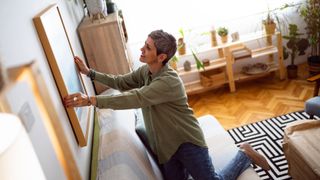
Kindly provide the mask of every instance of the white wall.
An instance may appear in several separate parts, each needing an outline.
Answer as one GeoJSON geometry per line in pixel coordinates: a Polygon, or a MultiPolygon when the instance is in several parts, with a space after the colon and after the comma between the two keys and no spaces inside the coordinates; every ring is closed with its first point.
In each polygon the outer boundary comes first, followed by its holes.
{"type": "MultiPolygon", "coordinates": [[[[77,34],[76,29],[83,16],[82,0],[2,0],[0,10],[0,58],[5,67],[12,67],[27,63],[32,60],[36,60],[44,76],[46,85],[50,92],[49,93],[53,101],[54,107],[48,107],[48,109],[56,110],[60,118],[55,120],[60,122],[67,136],[67,140],[70,145],[74,159],[75,159],[82,177],[84,179],[88,179],[91,153],[92,121],[90,126],[88,144],[86,147],[82,148],[79,147],[76,140],[71,126],[52,75],[44,52],[39,39],[34,25],[32,19],[36,15],[45,8],[54,3],[57,3],[59,7],[67,29],[69,37],[75,53],[81,57],[83,57],[83,55],[77,34]]],[[[52,152],[48,150],[47,155],[51,156],[46,159],[41,159],[41,164],[48,179],[64,179],[66,178],[62,168],[58,163],[57,157],[52,152]]],[[[34,128],[32,134],[38,134],[38,139],[47,139],[46,134],[44,134],[42,130],[34,128]]],[[[89,86],[89,91],[92,95],[93,91],[92,86],[89,81],[85,81],[89,86]]],[[[37,127],[37,124],[41,124],[44,122],[36,121],[34,127],[37,127]]],[[[19,101],[17,98],[15,101],[19,101]]]]}

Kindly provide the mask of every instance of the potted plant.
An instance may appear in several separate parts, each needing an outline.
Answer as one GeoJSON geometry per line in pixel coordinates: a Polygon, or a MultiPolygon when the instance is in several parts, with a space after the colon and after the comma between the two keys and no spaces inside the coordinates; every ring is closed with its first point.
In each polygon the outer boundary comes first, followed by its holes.
{"type": "Polygon", "coordinates": [[[301,5],[299,9],[300,11],[300,15],[304,20],[306,24],[306,27],[305,27],[309,42],[311,46],[311,54],[308,58],[309,70],[311,76],[314,75],[318,74],[320,71],[320,1],[318,0],[305,0],[305,2],[301,5]]]}
{"type": "Polygon", "coordinates": [[[218,34],[221,38],[222,43],[226,43],[228,40],[228,29],[225,27],[219,27],[218,30],[218,34]]]}
{"type": "Polygon", "coordinates": [[[181,27],[179,30],[180,36],[178,39],[178,51],[179,55],[183,55],[186,54],[186,45],[184,41],[184,31],[181,27]]]}
{"type": "Polygon", "coordinates": [[[169,61],[170,66],[175,70],[177,70],[177,63],[179,60],[179,59],[175,54],[169,61]]]}
{"type": "Polygon", "coordinates": [[[270,10],[268,10],[267,18],[262,22],[264,26],[266,34],[273,34],[275,33],[276,25],[276,24],[273,18],[271,17],[270,10]]]}
{"type": "Polygon", "coordinates": [[[290,8],[297,7],[301,4],[299,3],[286,3],[282,5],[273,9],[269,9],[269,7],[268,7],[266,19],[262,20],[262,23],[265,30],[266,34],[274,34],[277,28],[277,30],[281,33],[285,33],[282,31],[288,29],[288,19],[284,13],[282,11],[287,9],[290,8]]]}
{"type": "Polygon", "coordinates": [[[299,55],[303,55],[305,54],[305,50],[308,48],[309,44],[307,39],[299,37],[304,34],[300,33],[299,34],[299,30],[296,24],[289,24],[289,33],[288,35],[284,35],[283,38],[288,40],[288,42],[286,44],[287,48],[285,47],[283,48],[284,52],[284,59],[287,59],[290,55],[291,59],[291,64],[287,66],[287,68],[288,78],[292,79],[297,77],[297,69],[298,69],[297,65],[295,65],[294,61],[297,56],[299,55]]]}
{"type": "Polygon", "coordinates": [[[193,56],[195,60],[198,71],[199,70],[202,68],[204,71],[205,69],[203,63],[198,57],[194,51],[195,50],[191,50],[193,56]]]}

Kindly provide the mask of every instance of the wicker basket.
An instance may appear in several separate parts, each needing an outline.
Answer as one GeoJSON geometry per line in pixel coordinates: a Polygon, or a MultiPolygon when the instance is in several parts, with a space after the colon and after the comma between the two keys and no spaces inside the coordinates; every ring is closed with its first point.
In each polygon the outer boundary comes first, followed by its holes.
{"type": "Polygon", "coordinates": [[[223,68],[217,68],[219,69],[214,69],[206,71],[200,72],[200,81],[201,85],[205,87],[209,87],[215,85],[219,85],[224,84],[226,80],[225,71],[224,72],[223,68]]]}

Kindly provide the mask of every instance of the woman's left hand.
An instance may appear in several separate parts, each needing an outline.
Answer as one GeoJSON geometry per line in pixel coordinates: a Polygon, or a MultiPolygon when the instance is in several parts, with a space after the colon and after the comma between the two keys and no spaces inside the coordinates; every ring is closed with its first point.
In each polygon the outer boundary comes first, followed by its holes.
{"type": "Polygon", "coordinates": [[[67,96],[63,99],[65,107],[76,107],[89,106],[91,105],[90,98],[86,95],[79,92],[77,93],[71,94],[67,96]]]}

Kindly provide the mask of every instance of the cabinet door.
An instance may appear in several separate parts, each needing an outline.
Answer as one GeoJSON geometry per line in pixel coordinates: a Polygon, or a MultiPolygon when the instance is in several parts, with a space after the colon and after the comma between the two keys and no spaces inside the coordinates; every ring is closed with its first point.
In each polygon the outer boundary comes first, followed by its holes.
{"type": "MultiPolygon", "coordinates": [[[[84,19],[83,23],[79,27],[79,32],[84,51],[90,68],[92,68],[98,71],[103,73],[114,74],[123,74],[127,73],[131,71],[131,64],[128,57],[125,39],[121,25],[119,17],[114,18],[115,14],[108,15],[106,19],[99,23],[93,22],[93,23],[88,19],[84,19]]],[[[99,94],[107,89],[107,87],[97,82],[94,82],[96,93],[99,94]]]]}

